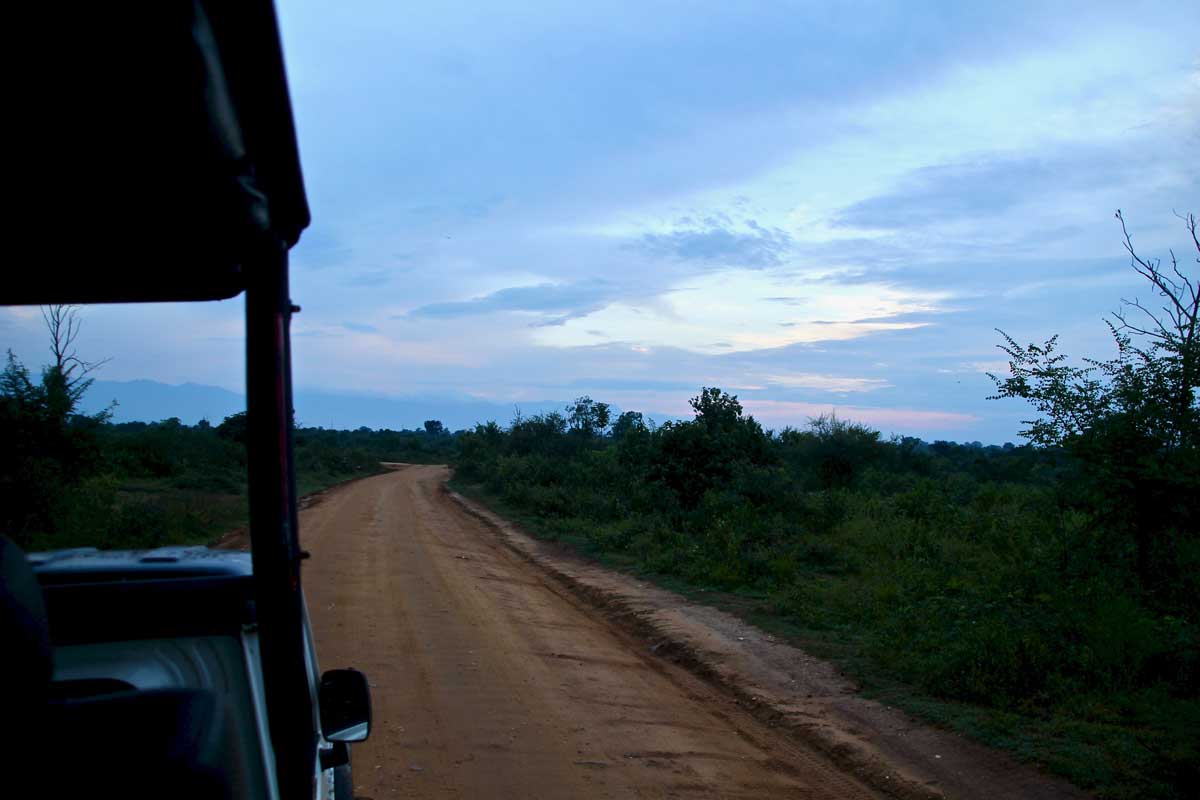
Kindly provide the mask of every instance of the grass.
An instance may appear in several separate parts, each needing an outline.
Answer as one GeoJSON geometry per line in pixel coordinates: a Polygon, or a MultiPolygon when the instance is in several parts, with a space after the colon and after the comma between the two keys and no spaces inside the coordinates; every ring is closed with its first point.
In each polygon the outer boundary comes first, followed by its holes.
{"type": "MultiPolygon", "coordinates": [[[[140,549],[174,545],[212,545],[228,531],[248,525],[249,510],[244,478],[238,472],[230,475],[203,475],[187,474],[170,478],[136,478],[119,481],[109,475],[87,481],[73,490],[59,493],[56,517],[59,521],[59,531],[52,536],[40,535],[34,537],[29,547],[31,551],[87,546],[109,549],[140,549]]],[[[297,492],[302,497],[348,481],[379,474],[383,469],[356,469],[346,471],[304,471],[297,476],[297,492]]]]}

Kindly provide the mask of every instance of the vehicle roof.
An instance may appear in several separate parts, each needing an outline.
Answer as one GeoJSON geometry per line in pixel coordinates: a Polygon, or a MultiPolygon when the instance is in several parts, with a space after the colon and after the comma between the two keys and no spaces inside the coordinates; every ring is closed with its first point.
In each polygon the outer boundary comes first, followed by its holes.
{"type": "Polygon", "coordinates": [[[170,546],[151,549],[129,550],[101,550],[89,547],[30,553],[26,558],[42,583],[91,582],[129,580],[148,580],[193,577],[249,577],[252,573],[250,553],[212,549],[202,546],[170,546]]]}
{"type": "Polygon", "coordinates": [[[273,0],[173,0],[159,3],[111,4],[22,4],[14,8],[8,27],[22,39],[20,74],[14,76],[8,116],[21,123],[13,127],[8,192],[10,196],[10,268],[0,289],[0,304],[28,304],[229,299],[246,288],[243,266],[263,247],[293,245],[310,222],[273,0]]]}

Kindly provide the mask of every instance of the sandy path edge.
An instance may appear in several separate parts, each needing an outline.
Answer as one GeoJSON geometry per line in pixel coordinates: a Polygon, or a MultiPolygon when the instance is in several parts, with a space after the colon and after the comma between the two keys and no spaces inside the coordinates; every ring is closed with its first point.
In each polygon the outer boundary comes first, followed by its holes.
{"type": "Polygon", "coordinates": [[[486,507],[442,485],[447,497],[498,534],[502,542],[649,646],[655,654],[675,662],[729,694],[762,721],[817,748],[865,782],[901,800],[945,800],[975,798],[996,800],[1086,798],[1089,794],[1062,779],[1045,773],[1008,755],[913,718],[899,710],[861,696],[852,682],[827,663],[777,639],[726,612],[704,606],[644,581],[604,569],[564,547],[536,539],[486,507]]]}
{"type": "Polygon", "coordinates": [[[647,647],[643,642],[512,548],[489,526],[450,498],[444,488],[447,468],[418,467],[345,485],[301,514],[302,540],[312,556],[304,562],[305,591],[318,652],[324,667],[355,666],[371,678],[375,728],[369,740],[353,748],[355,791],[359,797],[460,798],[643,800],[763,800],[770,798],[865,800],[881,796],[822,752],[757,719],[732,696],[647,647]]]}

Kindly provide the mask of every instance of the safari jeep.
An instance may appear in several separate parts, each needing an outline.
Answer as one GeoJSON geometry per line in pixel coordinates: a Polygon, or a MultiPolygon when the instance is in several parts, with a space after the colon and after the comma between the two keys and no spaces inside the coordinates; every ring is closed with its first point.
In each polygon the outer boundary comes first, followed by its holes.
{"type": "Polygon", "coordinates": [[[16,140],[9,149],[10,247],[0,301],[12,305],[228,300],[244,293],[251,553],[216,552],[200,546],[114,553],[84,548],[26,555],[0,536],[0,640],[3,648],[6,797],[17,786],[48,797],[342,798],[351,796],[349,743],[365,740],[371,724],[367,681],[352,668],[320,673],[303,597],[292,452],[292,400],[289,324],[295,310],[288,291],[288,253],[309,221],[276,18],[271,0],[164,0],[155,3],[35,5],[14,12],[9,27],[21,48],[8,117],[16,140]]]}

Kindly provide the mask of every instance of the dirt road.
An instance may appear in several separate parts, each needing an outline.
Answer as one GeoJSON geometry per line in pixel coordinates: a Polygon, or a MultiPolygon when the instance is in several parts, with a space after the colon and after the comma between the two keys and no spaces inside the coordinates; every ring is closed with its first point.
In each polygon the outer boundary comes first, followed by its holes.
{"type": "Polygon", "coordinates": [[[334,489],[301,516],[304,546],[312,553],[304,577],[322,668],[354,665],[367,673],[373,684],[375,726],[370,741],[353,749],[356,795],[381,800],[392,797],[536,798],[727,797],[865,798],[877,795],[821,755],[757,721],[728,696],[667,661],[587,607],[533,565],[504,546],[491,529],[457,505],[441,490],[445,468],[414,466],[334,489]]]}

